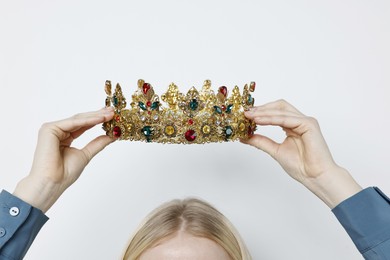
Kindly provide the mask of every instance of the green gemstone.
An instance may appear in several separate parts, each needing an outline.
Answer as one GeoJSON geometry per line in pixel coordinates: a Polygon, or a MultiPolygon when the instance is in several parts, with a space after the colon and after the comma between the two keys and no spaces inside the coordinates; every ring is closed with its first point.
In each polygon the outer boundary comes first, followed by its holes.
{"type": "Polygon", "coordinates": [[[219,114],[222,114],[222,110],[221,107],[217,106],[214,106],[214,111],[219,114]]]}
{"type": "Polygon", "coordinates": [[[233,130],[231,126],[226,126],[225,129],[225,134],[226,138],[228,138],[232,136],[233,132],[233,130]]]}
{"type": "Polygon", "coordinates": [[[232,110],[233,106],[233,104],[229,104],[226,109],[226,113],[230,114],[232,110]]]}
{"type": "Polygon", "coordinates": [[[153,130],[151,126],[146,126],[141,129],[143,130],[141,130],[145,137],[150,138],[153,133],[153,130]]]}
{"type": "Polygon", "coordinates": [[[190,109],[194,111],[198,108],[198,104],[199,105],[197,100],[196,99],[192,99],[190,103],[189,104],[190,109]]]}
{"type": "Polygon", "coordinates": [[[113,98],[113,102],[114,106],[117,106],[118,104],[118,99],[116,95],[114,95],[113,98]]]}
{"type": "Polygon", "coordinates": [[[146,110],[147,109],[145,104],[143,102],[139,102],[138,105],[142,110],[146,110]]]}
{"type": "Polygon", "coordinates": [[[250,94],[248,97],[248,103],[252,105],[254,103],[254,99],[250,94]]]}
{"type": "Polygon", "coordinates": [[[153,110],[156,110],[159,106],[159,102],[157,101],[155,102],[153,102],[151,106],[152,111],[153,110]]]}

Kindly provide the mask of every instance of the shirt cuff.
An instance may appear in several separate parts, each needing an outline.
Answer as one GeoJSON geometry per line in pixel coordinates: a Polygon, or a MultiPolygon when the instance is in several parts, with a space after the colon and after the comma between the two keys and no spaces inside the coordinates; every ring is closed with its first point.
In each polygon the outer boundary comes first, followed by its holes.
{"type": "Polygon", "coordinates": [[[362,254],[371,249],[390,239],[390,200],[378,187],[371,187],[363,190],[351,197],[345,200],[335,207],[332,211],[351,238],[358,249],[362,254]]]}
{"type": "Polygon", "coordinates": [[[32,206],[15,196],[4,190],[0,194],[0,259],[6,258],[7,259],[22,259],[31,245],[39,231],[46,222],[48,218],[42,211],[32,206]]]}

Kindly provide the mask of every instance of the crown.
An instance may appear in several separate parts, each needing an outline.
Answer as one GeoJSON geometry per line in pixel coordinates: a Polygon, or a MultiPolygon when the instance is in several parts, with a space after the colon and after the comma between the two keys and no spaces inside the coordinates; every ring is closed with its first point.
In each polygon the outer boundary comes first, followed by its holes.
{"type": "Polygon", "coordinates": [[[160,101],[151,84],[141,79],[138,82],[138,88],[132,96],[132,101],[130,105],[130,109],[126,109],[126,100],[119,84],[117,84],[113,93],[110,80],[105,81],[105,91],[107,95],[105,105],[114,107],[115,113],[112,120],[103,124],[103,128],[108,136],[123,140],[165,143],[183,143],[187,144],[232,141],[240,139],[247,139],[255,132],[256,124],[244,116],[244,112],[254,105],[254,99],[250,93],[255,90],[255,81],[245,85],[241,94],[237,86],[233,87],[232,94],[228,98],[228,89],[224,86],[219,87],[216,95],[211,88],[211,80],[205,80],[200,92],[193,87],[188,91],[186,95],[182,94],[174,83],[170,84],[166,93],[161,96],[161,100],[165,103],[165,107],[160,101]]]}

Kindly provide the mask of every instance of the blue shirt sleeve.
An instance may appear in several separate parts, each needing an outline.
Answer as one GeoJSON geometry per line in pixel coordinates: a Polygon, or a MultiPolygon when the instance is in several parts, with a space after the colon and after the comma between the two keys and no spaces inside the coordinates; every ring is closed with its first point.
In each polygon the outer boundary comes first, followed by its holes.
{"type": "Polygon", "coordinates": [[[372,260],[390,260],[390,200],[382,191],[375,187],[371,187],[365,189],[344,201],[342,202],[332,210],[337,218],[349,235],[358,249],[365,259],[372,260]]]}
{"type": "Polygon", "coordinates": [[[0,194],[0,260],[18,260],[23,258],[43,225],[45,224],[48,219],[46,215],[39,209],[35,208],[4,190],[0,194]]]}

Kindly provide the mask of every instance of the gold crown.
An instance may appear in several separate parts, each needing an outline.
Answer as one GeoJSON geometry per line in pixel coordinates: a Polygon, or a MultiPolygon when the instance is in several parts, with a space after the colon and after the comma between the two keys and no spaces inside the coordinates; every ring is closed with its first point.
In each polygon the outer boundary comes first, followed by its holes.
{"type": "Polygon", "coordinates": [[[255,81],[245,85],[241,95],[239,89],[236,85],[229,98],[226,86],[220,86],[216,95],[211,88],[211,80],[206,80],[200,93],[193,87],[184,95],[180,93],[178,88],[174,83],[170,84],[167,92],[161,96],[161,100],[167,104],[166,108],[161,103],[158,95],[156,95],[151,85],[140,78],[138,82],[138,88],[133,95],[130,109],[126,109],[126,100],[118,83],[112,94],[111,82],[107,80],[105,84],[106,100],[106,107],[113,106],[115,110],[115,114],[112,120],[103,124],[103,128],[108,136],[123,140],[140,141],[164,143],[184,143],[188,144],[230,141],[249,138],[256,129],[255,123],[244,116],[244,112],[254,105],[254,99],[250,93],[255,90],[255,81]]]}

